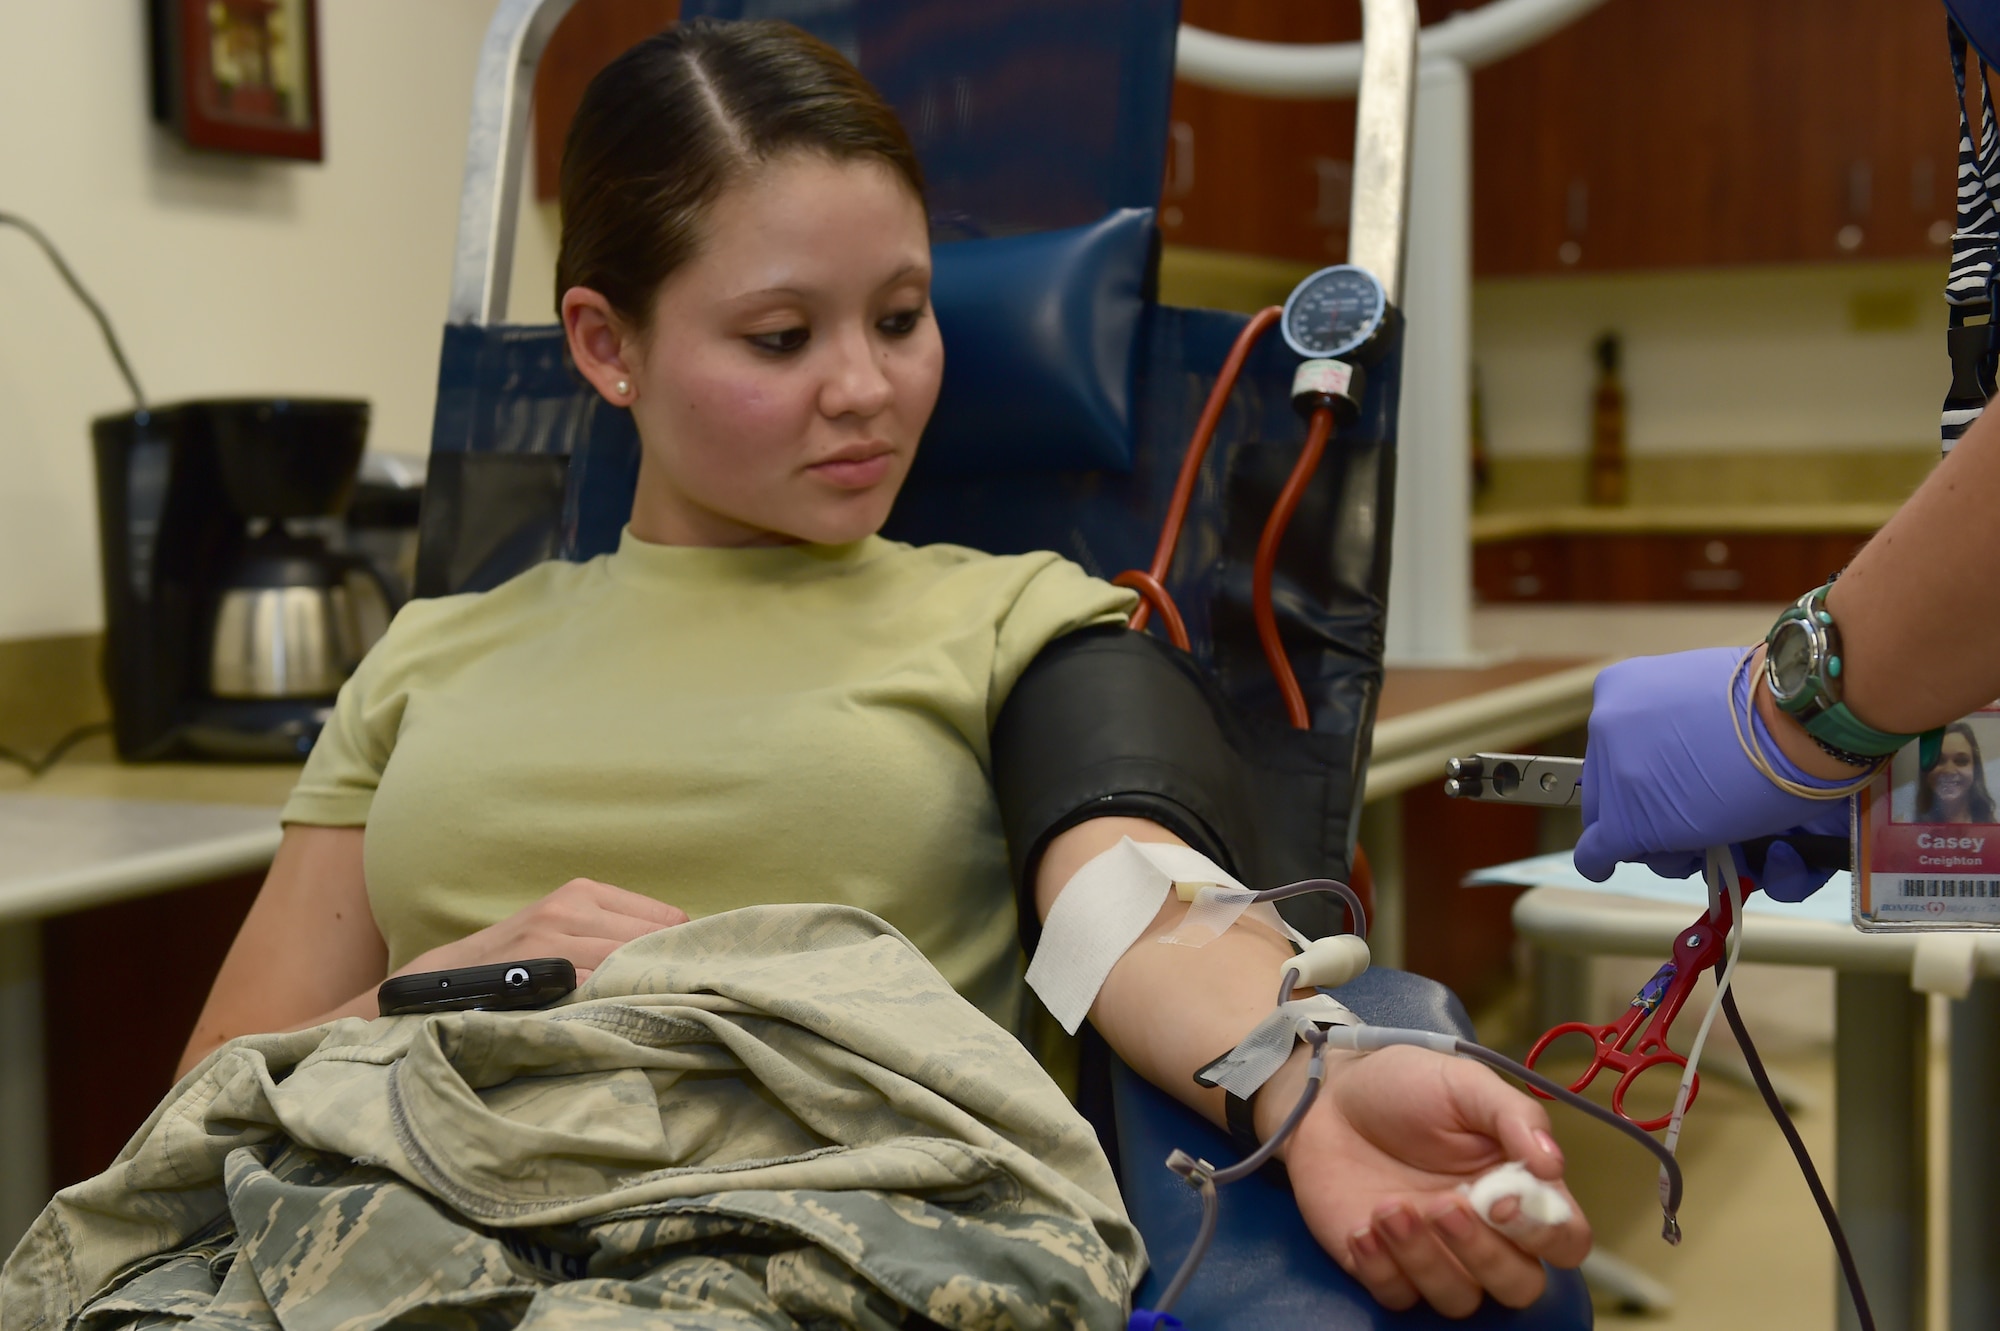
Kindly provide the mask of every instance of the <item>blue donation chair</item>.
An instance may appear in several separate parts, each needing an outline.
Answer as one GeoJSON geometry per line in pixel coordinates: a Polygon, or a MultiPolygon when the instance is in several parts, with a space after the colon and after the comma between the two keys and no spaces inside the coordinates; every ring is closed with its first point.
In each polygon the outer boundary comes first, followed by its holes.
{"type": "MultiPolygon", "coordinates": [[[[683,17],[788,17],[845,51],[901,112],[931,181],[936,256],[935,309],[949,352],[939,406],[885,535],[912,542],[949,541],[1000,553],[1054,549],[1102,577],[1148,565],[1193,423],[1244,320],[1238,315],[1161,306],[1153,297],[1158,245],[1152,210],[1162,180],[1178,0],[1021,0],[978,6],[950,0],[683,0],[683,17]]],[[[1290,728],[1252,626],[1250,566],[1262,525],[1297,456],[1303,427],[1288,401],[1296,358],[1272,337],[1253,349],[1205,462],[1167,584],[1183,612],[1195,655],[1227,695],[1256,746],[1268,836],[1240,852],[1239,875],[1258,886],[1347,873],[1382,668],[1400,354],[1394,346],[1370,372],[1360,422],[1341,432],[1302,500],[1278,559],[1273,603],[1313,724],[1290,728]]],[[[503,323],[529,91],[542,46],[573,0],[501,0],[482,52],[420,542],[417,594],[487,589],[545,558],[587,559],[613,550],[631,505],[639,450],[629,414],[604,403],[566,366],[560,326],[503,323]]],[[[1224,1189],[1216,1244],[1174,1312],[1190,1328],[1584,1328],[1592,1321],[1581,1278],[1557,1271],[1543,1300],[1521,1313],[1489,1304],[1469,1322],[1383,1310],[1317,1247],[1280,1184],[1254,1177],[1224,1189]]],[[[1162,1165],[1175,1146],[1217,1162],[1236,1158],[1225,1135],[1118,1064],[1099,1044],[1094,1111],[1155,1264],[1137,1303],[1159,1294],[1194,1240],[1198,1197],[1162,1165]]],[[[1471,1033],[1459,1000],[1433,981],[1376,969],[1338,993],[1370,1022],[1471,1033]]],[[[1307,897],[1286,913],[1310,936],[1337,931],[1328,897],[1307,897]]],[[[1390,263],[1399,267],[1401,189],[1390,208],[1390,263]]]]}

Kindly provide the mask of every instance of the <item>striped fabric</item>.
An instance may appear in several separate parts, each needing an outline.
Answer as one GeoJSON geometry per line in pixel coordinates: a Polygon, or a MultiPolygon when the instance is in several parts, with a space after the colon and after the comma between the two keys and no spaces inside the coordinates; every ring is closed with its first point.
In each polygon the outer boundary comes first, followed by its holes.
{"type": "Polygon", "coordinates": [[[1960,137],[1955,234],[1945,292],[1950,311],[1948,339],[1954,375],[1941,412],[1942,449],[1947,454],[1995,393],[1995,348],[1992,335],[1996,279],[2000,274],[2000,217],[1996,217],[1995,199],[2000,197],[2000,134],[1984,61],[1979,62],[1980,136],[1975,148],[1966,106],[1966,39],[1954,22],[1946,20],[1960,115],[1960,137]]]}

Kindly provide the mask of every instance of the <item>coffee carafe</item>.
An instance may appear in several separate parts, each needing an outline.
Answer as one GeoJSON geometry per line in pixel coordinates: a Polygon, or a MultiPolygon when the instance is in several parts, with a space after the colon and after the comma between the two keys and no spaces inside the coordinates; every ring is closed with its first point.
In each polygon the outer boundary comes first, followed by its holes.
{"type": "Polygon", "coordinates": [[[367,561],[337,552],[328,543],[325,524],[345,510],[357,477],[366,423],[365,407],[358,423],[348,403],[250,400],[206,403],[211,437],[225,497],[244,524],[245,541],[215,591],[209,622],[208,693],[220,700],[324,699],[333,696],[388,623],[390,593],[367,561]]]}
{"type": "Polygon", "coordinates": [[[354,486],[369,420],[365,401],[277,398],[194,401],[95,421],[107,628],[106,672],[120,757],[299,758],[311,749],[341,685],[388,623],[394,600],[371,565],[331,544],[354,486]]]}
{"type": "Polygon", "coordinates": [[[390,595],[375,570],[361,559],[333,552],[320,537],[294,534],[282,525],[272,525],[250,539],[218,594],[212,620],[208,682],[209,693],[220,699],[318,698],[334,694],[386,628],[390,595]]]}

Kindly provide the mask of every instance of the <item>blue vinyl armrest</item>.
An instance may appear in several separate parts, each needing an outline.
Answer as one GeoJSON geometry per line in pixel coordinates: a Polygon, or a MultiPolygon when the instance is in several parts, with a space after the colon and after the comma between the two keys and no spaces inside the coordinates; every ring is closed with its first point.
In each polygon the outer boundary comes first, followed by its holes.
{"type": "MultiPolygon", "coordinates": [[[[1191,1331],[1255,1328],[1259,1331],[1424,1331],[1466,1328],[1488,1331],[1585,1331],[1593,1325],[1591,1304],[1579,1274],[1551,1269],[1548,1290],[1534,1306],[1516,1312],[1489,1301],[1471,1319],[1450,1321],[1423,1305],[1399,1314],[1383,1308],[1319,1248],[1285,1187],[1255,1175],[1220,1189],[1220,1220],[1213,1246],[1172,1313],[1191,1331]]],[[[1113,1059],[1112,1090],[1124,1197],[1128,1211],[1142,1231],[1153,1265],[1135,1300],[1144,1308],[1163,1291],[1193,1242],[1201,1216],[1198,1195],[1163,1165],[1175,1147],[1217,1163],[1235,1160],[1238,1154],[1224,1133],[1113,1059]]],[[[1471,1034],[1471,1025],[1456,997],[1441,984],[1404,972],[1372,968],[1350,985],[1331,992],[1370,1023],[1471,1034]]]]}

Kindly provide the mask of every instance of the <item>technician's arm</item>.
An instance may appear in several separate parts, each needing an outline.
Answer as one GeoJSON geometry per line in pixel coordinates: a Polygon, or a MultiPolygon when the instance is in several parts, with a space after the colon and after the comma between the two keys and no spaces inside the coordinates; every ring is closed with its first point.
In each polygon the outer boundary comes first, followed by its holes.
{"type": "MultiPolygon", "coordinates": [[[[1860,771],[1826,754],[1794,719],[1777,708],[1763,681],[1761,646],[1740,673],[1741,649],[1710,649],[1626,661],[1602,671],[1596,686],[1583,783],[1584,832],[1574,856],[1580,872],[1602,881],[1619,861],[1640,861],[1671,877],[1693,872],[1703,848],[1796,830],[1836,835],[1846,828],[1845,804],[1797,797],[1768,781],[1745,754],[1731,716],[1749,696],[1768,738],[1799,779],[1836,790],[1860,771]]],[[[2000,558],[2000,410],[1981,417],[1912,497],[1854,559],[1828,594],[1828,606],[1841,633],[1843,700],[1862,722],[1891,733],[1921,733],[2000,697],[2000,558]]],[[[1779,900],[1798,900],[1826,880],[1779,846],[1760,886],[1779,900]]]]}
{"type": "MultiPolygon", "coordinates": [[[[1828,605],[1842,634],[1844,697],[1852,712],[1872,726],[1895,733],[1916,733],[1950,722],[2000,697],[2000,512],[2000,409],[1983,414],[1919,489],[1860,552],[1829,593],[1828,605]]],[[[1810,771],[1837,778],[1851,771],[1829,761],[1789,717],[1774,733],[1791,757],[1810,771]]],[[[1762,696],[1767,718],[1777,710],[1762,696]]]]}
{"type": "MultiPolygon", "coordinates": [[[[1321,1244],[1384,1304],[1401,1309],[1423,1298],[1448,1315],[1469,1315],[1485,1292],[1514,1307],[1539,1298],[1546,1279],[1538,1257],[1573,1266],[1589,1248],[1589,1228],[1580,1215],[1525,1252],[1477,1219],[1454,1186],[1508,1159],[1522,1160],[1539,1176],[1558,1182],[1563,1170],[1541,1106],[1477,1065],[1415,1050],[1393,1049],[1367,1055],[1328,1054],[1328,1086],[1283,1151],[1302,1213],[1321,1244]]],[[[1192,1072],[1232,1047],[1272,1009],[1281,963],[1293,955],[1288,942],[1246,918],[1200,949],[1160,943],[1189,909],[1171,894],[1152,926],[1113,968],[1090,1011],[1090,1020],[1130,1067],[1221,1126],[1224,1093],[1196,1085],[1192,1072]]],[[[1043,920],[1076,870],[1121,839],[1178,843],[1178,838],[1148,820],[1108,817],[1082,823],[1053,838],[1035,870],[1036,908],[1043,920]]],[[[1289,1063],[1256,1099],[1256,1127],[1267,1139],[1289,1112],[1304,1086],[1304,1057],[1289,1063]]]]}

